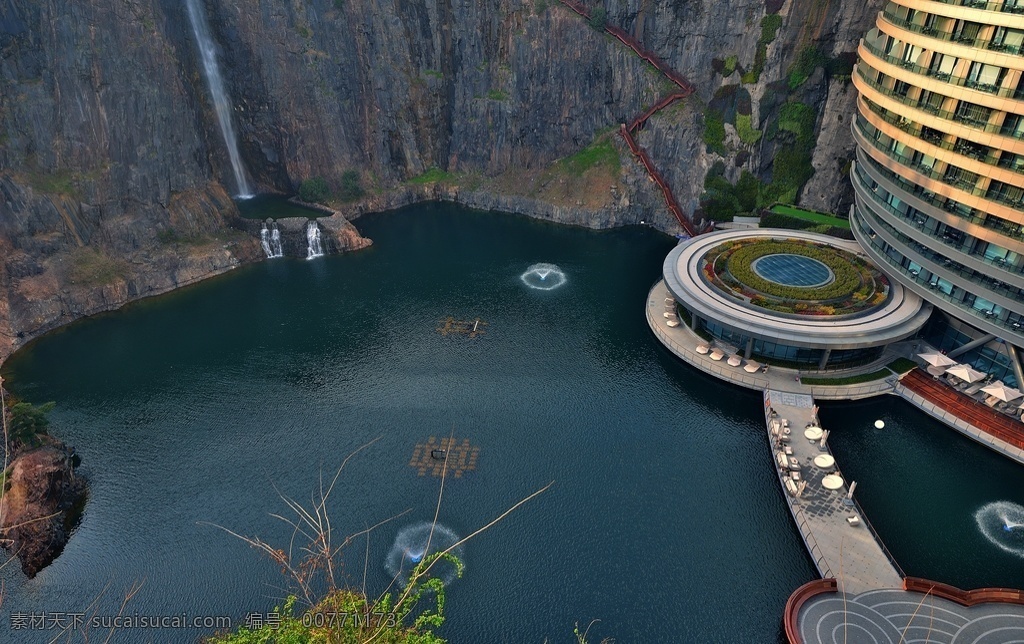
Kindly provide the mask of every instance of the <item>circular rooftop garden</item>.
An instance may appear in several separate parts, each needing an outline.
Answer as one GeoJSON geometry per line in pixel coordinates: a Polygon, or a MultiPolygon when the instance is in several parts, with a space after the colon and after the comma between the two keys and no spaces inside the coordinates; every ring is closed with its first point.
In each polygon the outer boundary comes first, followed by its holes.
{"type": "Polygon", "coordinates": [[[702,275],[705,281],[720,291],[742,301],[751,307],[769,309],[783,314],[825,316],[845,316],[865,312],[885,302],[889,294],[889,283],[883,274],[867,262],[850,252],[828,245],[793,239],[750,238],[731,241],[714,247],[705,254],[702,275]]]}

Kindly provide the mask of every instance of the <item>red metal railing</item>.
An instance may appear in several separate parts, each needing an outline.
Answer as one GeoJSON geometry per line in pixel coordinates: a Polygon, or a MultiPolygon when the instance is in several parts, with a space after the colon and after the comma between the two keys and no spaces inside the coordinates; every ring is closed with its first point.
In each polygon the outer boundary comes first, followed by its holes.
{"type": "MultiPolygon", "coordinates": [[[[635,54],[653,66],[681,90],[664,97],[647,110],[633,119],[629,125],[621,124],[620,134],[626,142],[631,151],[662,191],[667,207],[690,237],[706,232],[707,228],[698,231],[690,218],[684,214],[669,185],[655,167],[648,154],[635,140],[633,133],[643,126],[651,116],[678,100],[685,98],[694,92],[695,88],[659,58],[647,50],[636,40],[620,28],[606,25],[605,31],[633,50],[635,54]]],[[[589,20],[591,15],[585,6],[575,0],[559,0],[566,6],[581,16],[589,20]]]]}

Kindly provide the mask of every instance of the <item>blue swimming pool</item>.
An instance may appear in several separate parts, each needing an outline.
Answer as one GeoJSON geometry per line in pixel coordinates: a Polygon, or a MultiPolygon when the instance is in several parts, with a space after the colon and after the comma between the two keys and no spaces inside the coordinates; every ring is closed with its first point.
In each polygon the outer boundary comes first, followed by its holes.
{"type": "Polygon", "coordinates": [[[825,285],[833,281],[834,275],[830,268],[820,261],[804,256],[792,254],[773,254],[758,258],[751,264],[755,273],[764,279],[781,285],[795,287],[816,287],[825,285]]]}

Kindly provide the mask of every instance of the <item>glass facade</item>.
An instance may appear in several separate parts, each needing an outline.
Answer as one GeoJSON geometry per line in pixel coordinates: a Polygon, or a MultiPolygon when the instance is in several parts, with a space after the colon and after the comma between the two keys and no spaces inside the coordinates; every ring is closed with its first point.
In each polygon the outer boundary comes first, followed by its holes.
{"type": "MultiPolygon", "coordinates": [[[[998,339],[955,357],[957,361],[966,364],[991,375],[993,379],[1001,380],[1009,386],[1016,387],[1020,385],[1011,364],[1011,357],[1006,351],[1004,343],[998,339]]],[[[941,351],[949,353],[981,336],[977,330],[962,322],[945,315],[934,315],[922,335],[927,342],[941,351]]]]}
{"type": "Polygon", "coordinates": [[[855,213],[851,216],[858,241],[888,273],[945,312],[929,328],[929,341],[947,352],[987,333],[1000,339],[956,358],[1007,382],[1017,383],[1011,355],[1003,341],[1024,347],[1024,58],[1024,20],[1005,11],[1013,2],[889,0],[860,44],[852,80],[859,94],[852,132],[858,148],[852,179],[856,196],[855,213]]]}
{"type": "MultiPolygon", "coordinates": [[[[794,346],[762,338],[754,338],[751,357],[790,363],[818,367],[825,351],[821,349],[794,346]]],[[[835,350],[830,353],[826,367],[834,368],[868,363],[881,357],[884,347],[872,347],[868,348],[835,350]]],[[[741,352],[745,350],[749,337],[720,325],[716,322],[700,318],[699,323],[701,330],[718,340],[733,345],[741,352]]]]}

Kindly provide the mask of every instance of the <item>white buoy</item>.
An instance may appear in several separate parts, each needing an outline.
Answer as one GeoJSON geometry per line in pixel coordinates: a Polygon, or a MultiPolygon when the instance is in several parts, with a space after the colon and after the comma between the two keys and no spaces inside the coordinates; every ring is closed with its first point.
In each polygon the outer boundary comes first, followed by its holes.
{"type": "Polygon", "coordinates": [[[885,423],[881,420],[876,420],[874,424],[875,428],[880,430],[884,428],[885,427],[885,423]]]}

